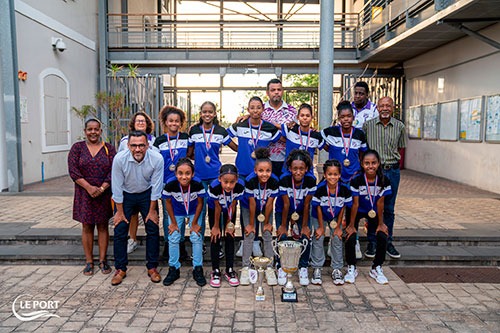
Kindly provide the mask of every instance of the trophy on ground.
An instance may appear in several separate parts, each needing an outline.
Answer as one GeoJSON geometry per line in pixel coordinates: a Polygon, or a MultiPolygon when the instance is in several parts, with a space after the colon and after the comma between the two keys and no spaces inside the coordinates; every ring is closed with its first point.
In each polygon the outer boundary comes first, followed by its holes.
{"type": "Polygon", "coordinates": [[[258,286],[255,298],[256,301],[264,301],[265,297],[264,290],[262,286],[263,283],[264,271],[272,261],[270,258],[264,257],[253,257],[255,258],[250,258],[250,262],[257,268],[258,272],[258,286]]]}
{"type": "Polygon", "coordinates": [[[273,249],[275,253],[280,259],[281,267],[286,274],[287,272],[287,281],[284,288],[282,288],[281,302],[297,302],[297,292],[291,281],[292,275],[294,273],[298,270],[298,266],[300,258],[308,245],[308,242],[305,238],[302,243],[297,241],[283,241],[277,242],[273,239],[273,249]]]}

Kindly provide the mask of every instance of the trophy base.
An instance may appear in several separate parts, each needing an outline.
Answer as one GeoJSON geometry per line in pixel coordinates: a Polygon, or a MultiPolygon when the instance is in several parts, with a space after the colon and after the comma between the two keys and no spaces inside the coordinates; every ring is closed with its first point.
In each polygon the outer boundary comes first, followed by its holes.
{"type": "Polygon", "coordinates": [[[265,295],[256,295],[255,298],[256,301],[265,301],[265,295]]]}
{"type": "Polygon", "coordinates": [[[283,287],[282,290],[281,301],[284,302],[298,302],[297,296],[297,292],[296,291],[290,292],[286,292],[283,287]]]}

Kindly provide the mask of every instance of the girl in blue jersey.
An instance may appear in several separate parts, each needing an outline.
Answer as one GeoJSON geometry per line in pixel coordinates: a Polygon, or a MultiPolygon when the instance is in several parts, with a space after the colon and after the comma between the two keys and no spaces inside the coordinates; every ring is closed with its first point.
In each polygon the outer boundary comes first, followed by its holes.
{"type": "MultiPolygon", "coordinates": [[[[304,240],[305,239],[310,240],[311,234],[309,219],[310,215],[310,205],[313,196],[316,190],[316,178],[309,172],[312,166],[312,161],[308,152],[296,149],[289,154],[286,161],[288,171],[282,175],[279,182],[280,186],[279,197],[276,202],[275,215],[278,240],[286,240],[289,226],[292,226],[292,236],[296,239],[304,240]]],[[[301,257],[299,264],[299,283],[304,286],[309,285],[308,266],[310,251],[309,243],[301,257]]],[[[279,266],[278,273],[278,283],[283,286],[286,282],[286,274],[279,266]]]]}
{"type": "MultiPolygon", "coordinates": [[[[230,138],[225,128],[219,125],[215,104],[209,101],[205,101],[201,106],[200,111],[200,118],[198,123],[190,128],[189,135],[189,145],[187,155],[194,160],[197,177],[201,179],[203,186],[207,192],[209,184],[218,177],[218,173],[221,165],[219,154],[223,144],[229,146],[232,150],[237,151],[238,147],[230,138]]],[[[201,227],[201,234],[205,236],[205,222],[207,198],[205,198],[202,211],[200,216],[199,223],[201,227]]]]}
{"type": "MultiPolygon", "coordinates": [[[[175,176],[175,166],[180,159],[181,158],[186,157],[188,145],[188,134],[180,131],[184,125],[186,119],[185,114],[182,110],[174,106],[164,106],[160,112],[159,120],[163,127],[164,134],[155,139],[154,145],[162,155],[164,160],[164,171],[163,182],[165,186],[168,179],[175,176]]],[[[169,217],[165,207],[165,198],[162,198],[163,214],[163,224],[165,245],[163,253],[163,258],[168,258],[168,233],[169,217]]],[[[186,256],[185,246],[181,246],[181,257],[186,256]]],[[[184,235],[181,235],[181,242],[184,242],[184,235]]]]}
{"type": "MultiPolygon", "coordinates": [[[[313,111],[311,105],[304,103],[299,107],[297,119],[298,123],[289,128],[288,124],[282,124],[281,133],[282,136],[280,140],[286,142],[286,156],[288,156],[292,150],[297,149],[305,150],[309,153],[312,160],[313,160],[316,149],[320,150],[323,149],[324,141],[321,133],[310,127],[313,119],[313,111]]],[[[283,172],[287,171],[285,163],[283,166],[283,172]]]]}
{"type": "MultiPolygon", "coordinates": [[[[249,276],[250,256],[252,256],[254,236],[257,230],[262,226],[262,232],[264,243],[264,256],[273,259],[274,253],[272,246],[272,213],[274,205],[274,199],[278,196],[279,190],[279,180],[272,172],[272,164],[269,158],[270,154],[269,149],[265,148],[258,148],[255,150],[256,160],[254,170],[245,180],[245,198],[241,201],[242,213],[240,217],[244,239],[242,253],[242,258],[243,268],[240,277],[240,283],[243,285],[249,285],[250,281],[249,276]]],[[[272,286],[277,284],[276,275],[271,262],[265,273],[267,284],[272,286]]]]}
{"type": "Polygon", "coordinates": [[[357,275],[355,249],[355,238],[360,218],[366,218],[368,222],[368,230],[376,235],[377,246],[374,260],[369,275],[381,284],[386,284],[388,281],[384,274],[381,266],[384,262],[387,244],[388,230],[383,220],[384,206],[384,197],[391,194],[391,188],[389,180],[382,173],[379,154],[374,150],[369,150],[364,153],[361,163],[362,167],[361,174],[352,179],[350,185],[352,196],[352,212],[350,220],[346,230],[347,237],[346,244],[346,260],[348,265],[348,269],[344,279],[345,282],[354,283],[357,275]]]}
{"type": "Polygon", "coordinates": [[[175,177],[170,178],[164,188],[163,194],[166,196],[165,202],[166,209],[170,218],[168,227],[169,251],[169,272],[163,282],[166,286],[170,285],[180,277],[179,246],[181,239],[181,234],[185,234],[185,227],[187,223],[190,228],[190,238],[193,250],[193,278],[199,286],[203,286],[207,283],[203,273],[202,265],[203,261],[202,248],[203,236],[201,233],[201,227],[198,223],[198,219],[201,213],[204,198],[206,194],[205,190],[200,180],[194,177],[194,167],[191,161],[187,158],[181,158],[176,165],[175,172],[175,177]]]}
{"type": "Polygon", "coordinates": [[[264,109],[264,105],[262,101],[259,97],[255,96],[249,99],[248,108],[249,117],[247,120],[233,124],[228,130],[229,136],[238,138],[238,151],[235,164],[239,171],[240,176],[243,180],[253,171],[256,157],[254,152],[257,147],[266,147],[271,143],[278,141],[280,137],[280,132],[274,125],[261,119],[261,115],[264,109]]]}
{"type": "Polygon", "coordinates": [[[239,281],[234,269],[234,235],[235,227],[234,223],[236,216],[236,202],[244,197],[245,190],[243,181],[238,178],[238,170],[234,165],[226,164],[221,166],[218,179],[214,180],[209,187],[208,213],[211,232],[211,251],[212,269],[210,285],[215,288],[220,287],[221,272],[219,263],[220,239],[225,237],[226,266],[226,270],[224,276],[231,286],[235,287],[239,285],[239,281]]]}
{"type": "Polygon", "coordinates": [[[324,180],[318,184],[317,189],[312,202],[312,224],[314,228],[314,234],[312,238],[311,265],[314,269],[311,284],[322,284],[321,273],[321,269],[325,261],[324,242],[325,229],[330,227],[330,237],[332,241],[329,244],[332,259],[331,263],[332,271],[332,277],[334,284],[339,285],[344,284],[343,274],[341,270],[343,267],[343,248],[342,237],[343,233],[342,228],[345,207],[350,207],[352,202],[350,191],[347,187],[341,185],[340,180],[342,167],[339,161],[335,160],[328,160],[323,164],[324,180]]]}

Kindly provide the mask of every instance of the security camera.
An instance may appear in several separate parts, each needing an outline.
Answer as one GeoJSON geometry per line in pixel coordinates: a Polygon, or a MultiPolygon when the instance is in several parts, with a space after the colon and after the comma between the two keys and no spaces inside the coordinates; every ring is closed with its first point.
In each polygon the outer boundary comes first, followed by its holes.
{"type": "Polygon", "coordinates": [[[57,51],[62,52],[65,50],[66,50],[66,45],[62,39],[63,38],[60,38],[52,37],[52,45],[54,50],[59,50],[57,51]]]}

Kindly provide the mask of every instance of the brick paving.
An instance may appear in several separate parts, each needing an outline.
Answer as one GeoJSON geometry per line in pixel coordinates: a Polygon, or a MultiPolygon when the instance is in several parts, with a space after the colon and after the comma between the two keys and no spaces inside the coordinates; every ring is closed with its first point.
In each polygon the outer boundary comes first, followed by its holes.
{"type": "MultiPolygon", "coordinates": [[[[81,267],[53,266],[2,266],[0,294],[0,332],[22,331],[53,332],[161,332],[239,332],[247,331],[262,332],[335,332],[420,332],[424,331],[453,332],[500,332],[500,284],[483,284],[475,283],[457,284],[433,283],[407,284],[400,280],[390,269],[385,269],[391,284],[383,286],[376,284],[368,275],[368,268],[362,267],[355,285],[334,286],[329,277],[330,269],[323,269],[323,286],[298,287],[299,302],[295,304],[280,302],[280,288],[265,286],[266,300],[261,302],[254,301],[254,286],[230,287],[224,280],[221,289],[196,286],[190,275],[190,268],[181,268],[181,278],[169,287],[150,282],[143,267],[130,267],[127,277],[119,287],[110,286],[110,275],[105,276],[99,272],[89,278],[81,274],[81,267]],[[14,316],[11,309],[14,299],[22,294],[30,294],[33,300],[50,300],[59,302],[59,308],[53,312],[61,317],[43,318],[23,323],[14,316]]],[[[165,267],[160,273],[165,274],[165,267]]]]}

